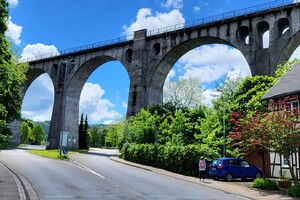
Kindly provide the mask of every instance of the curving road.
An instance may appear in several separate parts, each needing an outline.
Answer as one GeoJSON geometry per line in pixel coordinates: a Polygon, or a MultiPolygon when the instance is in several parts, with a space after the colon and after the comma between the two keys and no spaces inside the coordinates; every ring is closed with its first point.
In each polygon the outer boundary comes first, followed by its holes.
{"type": "Polygon", "coordinates": [[[216,199],[231,200],[246,199],[201,185],[189,182],[127,165],[110,160],[109,156],[118,153],[114,150],[93,149],[90,153],[72,154],[70,161],[61,161],[44,158],[39,156],[33,155],[21,149],[13,149],[11,150],[4,150],[0,152],[0,160],[27,178],[41,200],[66,199],[99,199],[103,200],[110,199],[198,199],[212,200],[216,199]]]}

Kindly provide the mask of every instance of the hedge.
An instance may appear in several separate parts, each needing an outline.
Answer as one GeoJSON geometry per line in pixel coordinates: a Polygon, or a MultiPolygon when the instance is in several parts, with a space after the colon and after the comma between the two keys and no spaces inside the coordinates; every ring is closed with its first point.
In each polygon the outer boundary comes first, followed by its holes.
{"type": "Polygon", "coordinates": [[[161,168],[170,171],[186,175],[193,176],[198,176],[198,165],[199,157],[203,156],[208,162],[213,159],[220,156],[219,154],[205,146],[197,145],[175,146],[171,144],[159,145],[161,144],[141,144],[125,143],[121,151],[121,158],[133,162],[151,166],[161,168]]]}

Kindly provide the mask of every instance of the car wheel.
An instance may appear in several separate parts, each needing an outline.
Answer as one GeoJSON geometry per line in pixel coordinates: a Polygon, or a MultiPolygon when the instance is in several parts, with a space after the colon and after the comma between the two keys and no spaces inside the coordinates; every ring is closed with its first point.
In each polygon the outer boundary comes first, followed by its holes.
{"type": "Polygon", "coordinates": [[[257,173],[254,175],[254,179],[261,178],[263,176],[259,173],[257,173]]]}
{"type": "Polygon", "coordinates": [[[227,173],[225,177],[225,178],[228,182],[232,181],[233,177],[231,173],[227,173]]]}

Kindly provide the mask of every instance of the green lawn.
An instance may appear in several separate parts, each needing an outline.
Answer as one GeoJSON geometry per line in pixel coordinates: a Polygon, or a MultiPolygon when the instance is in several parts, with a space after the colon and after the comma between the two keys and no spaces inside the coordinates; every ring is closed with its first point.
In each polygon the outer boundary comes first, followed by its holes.
{"type": "Polygon", "coordinates": [[[80,152],[86,152],[86,150],[84,151],[80,150],[76,151],[69,151],[67,155],[65,155],[62,153],[60,157],[59,155],[59,151],[60,153],[59,149],[55,149],[57,150],[28,150],[28,152],[33,154],[49,158],[56,159],[68,160],[69,159],[68,155],[80,152]]]}

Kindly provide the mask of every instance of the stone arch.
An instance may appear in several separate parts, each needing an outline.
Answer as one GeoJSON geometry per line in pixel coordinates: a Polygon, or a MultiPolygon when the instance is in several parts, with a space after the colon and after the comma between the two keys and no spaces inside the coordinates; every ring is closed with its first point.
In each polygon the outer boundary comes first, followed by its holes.
{"type": "Polygon", "coordinates": [[[108,62],[113,61],[118,61],[123,64],[124,68],[125,68],[127,73],[128,73],[128,71],[124,64],[119,60],[111,56],[107,56],[105,55],[103,56],[97,56],[88,60],[81,65],[82,66],[74,67],[74,68],[70,75],[71,78],[68,80],[67,87],[68,88],[66,96],[66,116],[65,116],[67,120],[65,123],[66,129],[69,133],[71,137],[75,137],[78,142],[78,126],[74,126],[74,124],[78,124],[79,116],[79,106],[80,96],[85,83],[88,78],[93,72],[96,69],[102,65],[108,62]]]}
{"type": "Polygon", "coordinates": [[[22,98],[25,96],[26,92],[34,80],[40,76],[41,75],[45,73],[48,73],[43,70],[38,68],[28,69],[26,76],[27,74],[27,79],[22,86],[21,94],[22,98]]]}
{"type": "Polygon", "coordinates": [[[237,38],[238,38],[243,41],[244,44],[249,44],[249,42],[250,30],[248,26],[242,26],[238,29],[237,34],[237,38]]]}
{"type": "Polygon", "coordinates": [[[266,46],[270,46],[263,43],[266,42],[263,39],[264,34],[268,31],[269,31],[269,23],[265,21],[262,21],[258,23],[256,27],[256,44],[259,49],[263,49],[265,45],[266,46]]]}
{"type": "Polygon", "coordinates": [[[278,37],[279,37],[285,33],[289,28],[290,24],[288,19],[286,18],[282,18],[277,21],[278,34],[277,32],[278,37]]]}
{"type": "Polygon", "coordinates": [[[147,96],[147,105],[161,105],[163,101],[163,87],[167,76],[169,72],[174,65],[184,54],[193,49],[200,46],[210,44],[222,44],[231,46],[237,48],[233,44],[227,41],[220,38],[212,37],[200,37],[202,38],[197,38],[186,41],[173,48],[166,54],[149,74],[149,78],[147,83],[148,87],[147,96]]]}
{"type": "MultiPolygon", "coordinates": [[[[27,79],[23,84],[21,87],[22,109],[22,112],[24,108],[23,106],[25,98],[25,96],[33,82],[39,78],[41,76],[45,74],[50,78],[53,88],[55,88],[54,85],[53,77],[47,72],[42,69],[38,68],[29,68],[29,69],[26,74],[27,79]]],[[[16,119],[14,123],[15,129],[13,132],[13,138],[12,140],[14,144],[19,144],[20,140],[20,127],[21,121],[18,119],[16,119]]],[[[52,97],[54,102],[54,94],[52,97]]],[[[53,65],[54,68],[57,65],[53,65]]],[[[26,98],[28,98],[27,96],[26,98]]]]}
{"type": "Polygon", "coordinates": [[[288,41],[290,42],[285,43],[285,45],[281,52],[280,53],[279,57],[277,61],[276,66],[279,64],[283,64],[287,61],[289,60],[289,59],[297,48],[299,47],[300,43],[300,30],[298,30],[294,36],[288,41]]]}

